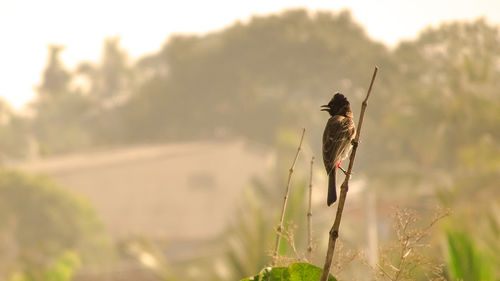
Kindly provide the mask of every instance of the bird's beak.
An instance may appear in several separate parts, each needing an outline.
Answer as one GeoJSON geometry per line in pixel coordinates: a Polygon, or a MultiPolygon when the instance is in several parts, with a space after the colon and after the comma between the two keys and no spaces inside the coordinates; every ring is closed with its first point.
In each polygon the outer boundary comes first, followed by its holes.
{"type": "Polygon", "coordinates": [[[320,106],[323,108],[319,111],[328,111],[330,109],[329,105],[324,105],[320,106]]]}

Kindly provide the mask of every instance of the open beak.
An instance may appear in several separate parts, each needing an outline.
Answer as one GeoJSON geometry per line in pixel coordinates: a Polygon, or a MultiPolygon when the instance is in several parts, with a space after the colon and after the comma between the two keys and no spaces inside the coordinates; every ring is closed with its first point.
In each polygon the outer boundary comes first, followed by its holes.
{"type": "Polygon", "coordinates": [[[331,108],[327,105],[322,105],[321,107],[323,108],[319,111],[327,111],[331,108]]]}

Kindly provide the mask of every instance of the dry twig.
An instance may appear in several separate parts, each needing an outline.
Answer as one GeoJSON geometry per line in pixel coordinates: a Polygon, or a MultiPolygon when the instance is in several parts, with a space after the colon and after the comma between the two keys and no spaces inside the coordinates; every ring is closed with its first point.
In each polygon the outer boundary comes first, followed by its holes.
{"type": "Polygon", "coordinates": [[[349,164],[345,179],[341,187],[340,196],[336,215],[334,223],[329,233],[329,239],[328,248],[322,275],[319,281],[326,281],[331,267],[333,255],[335,248],[335,244],[338,237],[338,233],[348,188],[348,184],[352,170],[353,165],[360,137],[360,134],[363,121],[364,115],[367,105],[367,101],[370,95],[375,78],[378,71],[378,67],[375,67],[369,88],[366,96],[362,103],[362,105],[358,124],[352,152],[351,151],[350,157],[349,164]]]}
{"type": "Polygon", "coordinates": [[[289,170],[289,172],[284,199],[283,205],[282,209],[280,222],[277,228],[277,233],[274,251],[273,254],[273,265],[276,265],[281,238],[283,230],[283,223],[285,215],[286,208],[289,194],[291,179],[300,150],[301,150],[302,144],[304,137],[305,132],[305,128],[303,128],[301,137],[300,141],[295,157],[291,166],[289,170]]]}
{"type": "Polygon", "coordinates": [[[314,156],[313,156],[310,163],[310,170],[309,191],[309,200],[307,216],[308,237],[307,258],[308,261],[310,262],[312,258],[313,243],[312,232],[312,208],[311,204],[312,198],[312,180],[313,172],[314,156]]]}
{"type": "Polygon", "coordinates": [[[435,216],[427,226],[420,228],[416,227],[417,218],[414,212],[408,209],[398,210],[395,211],[395,221],[394,226],[397,239],[397,243],[388,249],[382,252],[380,265],[377,263],[378,271],[384,279],[392,281],[413,280],[412,272],[417,268],[424,269],[423,272],[430,272],[430,274],[425,273],[428,280],[443,280],[442,270],[441,266],[437,266],[428,256],[422,253],[422,249],[430,245],[421,242],[424,238],[429,236],[430,232],[430,228],[434,226],[438,221],[449,215],[449,211],[439,212],[435,216]]]}

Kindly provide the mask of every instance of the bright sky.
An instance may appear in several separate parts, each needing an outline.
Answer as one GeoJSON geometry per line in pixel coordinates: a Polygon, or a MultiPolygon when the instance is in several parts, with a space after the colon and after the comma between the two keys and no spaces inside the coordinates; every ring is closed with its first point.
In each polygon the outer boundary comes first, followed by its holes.
{"type": "Polygon", "coordinates": [[[112,0],[88,0],[84,1],[66,0],[0,0],[0,95],[18,109],[35,96],[34,86],[38,84],[47,56],[47,47],[51,42],[67,46],[61,57],[70,69],[83,60],[99,60],[103,40],[110,36],[120,36],[122,45],[134,58],[158,50],[171,33],[201,33],[218,29],[231,24],[236,20],[246,20],[253,14],[265,14],[280,11],[285,8],[305,6],[310,9],[329,9],[335,11],[346,8],[351,10],[356,20],[362,24],[373,38],[383,41],[390,45],[394,45],[402,38],[414,38],[422,28],[429,25],[435,25],[444,20],[463,19],[473,19],[484,15],[491,23],[500,24],[500,1],[496,0],[377,0],[310,0],[306,1],[284,0],[258,0],[246,1],[224,0],[201,1],[189,0],[176,1],[168,0],[163,1],[147,0],[134,1],[112,0]]]}

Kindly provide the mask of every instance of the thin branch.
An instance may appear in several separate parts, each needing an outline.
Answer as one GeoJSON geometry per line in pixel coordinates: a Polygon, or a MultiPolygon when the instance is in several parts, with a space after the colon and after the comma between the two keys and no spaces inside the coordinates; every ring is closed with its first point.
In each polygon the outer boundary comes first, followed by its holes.
{"type": "Polygon", "coordinates": [[[276,265],[281,238],[283,229],[283,223],[285,215],[285,212],[289,194],[290,186],[291,179],[298,156],[301,149],[302,144],[304,137],[305,132],[305,128],[303,128],[301,137],[300,141],[295,157],[291,166],[289,170],[289,172],[284,199],[283,205],[282,209],[280,222],[277,228],[277,233],[274,252],[273,255],[273,265],[276,265]]]}
{"type": "Polygon", "coordinates": [[[313,243],[312,232],[312,203],[311,205],[312,197],[312,181],[313,173],[314,155],[311,159],[310,166],[310,170],[309,191],[309,200],[307,216],[308,237],[307,258],[308,261],[310,262],[312,258],[313,243]]]}
{"type": "Polygon", "coordinates": [[[359,122],[358,123],[357,130],[354,142],[353,149],[351,153],[347,173],[341,188],[337,211],[334,223],[329,233],[329,239],[328,248],[322,275],[319,281],[326,281],[328,277],[332,263],[333,255],[335,248],[336,241],[338,237],[338,233],[342,215],[346,198],[348,187],[348,183],[351,175],[354,162],[359,142],[361,129],[363,121],[364,115],[367,105],[367,101],[370,95],[375,78],[378,71],[378,67],[375,67],[368,91],[366,96],[362,103],[359,122]]]}
{"type": "Polygon", "coordinates": [[[405,253],[412,248],[407,247],[409,246],[409,238],[407,235],[408,238],[405,239],[408,239],[404,241],[403,246],[401,249],[400,257],[397,268],[396,266],[395,268],[391,263],[390,266],[391,266],[395,269],[396,273],[393,280],[398,281],[400,276],[402,271],[403,271],[403,267],[405,263],[407,255],[405,253]]]}
{"type": "Polygon", "coordinates": [[[392,280],[392,278],[389,273],[387,273],[383,267],[379,264],[377,264],[377,265],[379,269],[383,274],[384,275],[390,280],[392,280]]]}
{"type": "MultiPolygon", "coordinates": [[[[437,214],[436,215],[428,226],[422,230],[422,232],[427,233],[429,230],[431,228],[439,221],[444,218],[450,215],[450,211],[448,210],[447,209],[444,213],[440,214],[439,213],[437,214]]],[[[426,235],[423,235],[415,239],[415,243],[417,243],[426,235]]]]}
{"type": "MultiPolygon", "coordinates": [[[[448,215],[448,212],[441,214],[437,213],[431,222],[425,228],[419,229],[413,229],[412,224],[416,221],[415,218],[411,217],[411,213],[405,209],[397,211],[397,229],[395,229],[401,248],[399,252],[397,267],[388,261],[388,266],[394,270],[394,275],[389,280],[397,281],[406,277],[405,275],[409,275],[412,270],[416,268],[418,264],[414,264],[409,261],[414,258],[415,252],[418,247],[423,247],[418,242],[429,235],[430,228],[436,224],[440,220],[448,215]]],[[[379,265],[379,269],[383,267],[379,265]]]]}
{"type": "Polygon", "coordinates": [[[408,255],[406,254],[411,248],[410,242],[411,236],[408,229],[410,225],[414,220],[410,218],[401,218],[399,222],[402,229],[400,234],[398,234],[398,239],[402,245],[401,250],[399,255],[399,259],[397,267],[391,264],[389,264],[395,271],[395,277],[391,280],[397,281],[401,275],[408,255]],[[405,219],[403,223],[401,219],[405,219]]]}
{"type": "Polygon", "coordinates": [[[294,233],[294,229],[290,230],[290,226],[289,225],[285,233],[286,235],[285,237],[287,241],[292,249],[298,261],[302,260],[300,255],[297,250],[295,244],[294,233]]]}

